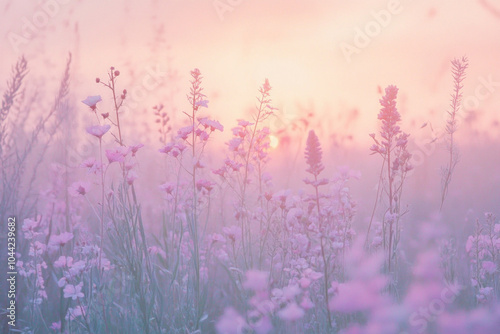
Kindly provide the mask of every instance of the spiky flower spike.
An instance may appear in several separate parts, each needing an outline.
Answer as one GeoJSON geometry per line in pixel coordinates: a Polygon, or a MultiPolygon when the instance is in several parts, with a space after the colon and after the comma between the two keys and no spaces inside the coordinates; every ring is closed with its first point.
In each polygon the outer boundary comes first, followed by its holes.
{"type": "Polygon", "coordinates": [[[400,128],[397,124],[401,119],[400,115],[396,107],[396,100],[398,91],[397,87],[393,85],[389,85],[385,90],[385,94],[380,101],[382,107],[378,116],[378,119],[382,121],[382,130],[381,135],[384,139],[389,140],[400,132],[400,128]]]}
{"type": "Polygon", "coordinates": [[[317,136],[314,131],[315,130],[310,130],[307,140],[307,144],[305,154],[306,161],[309,167],[306,171],[310,173],[316,177],[320,174],[324,167],[322,163],[322,152],[319,140],[317,136]]]}

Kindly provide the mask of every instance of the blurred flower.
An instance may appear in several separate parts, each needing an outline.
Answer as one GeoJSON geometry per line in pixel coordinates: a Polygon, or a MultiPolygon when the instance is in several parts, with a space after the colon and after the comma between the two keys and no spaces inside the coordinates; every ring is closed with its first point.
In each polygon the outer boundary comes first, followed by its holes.
{"type": "Polygon", "coordinates": [[[85,296],[84,295],[81,291],[83,286],[83,282],[82,282],[75,286],[76,285],[73,285],[69,284],[65,286],[63,291],[64,295],[64,298],[72,298],[70,299],[75,300],[78,298],[82,298],[85,296]]]}
{"type": "Polygon", "coordinates": [[[72,185],[68,187],[68,193],[72,196],[76,197],[80,195],[84,195],[89,192],[90,184],[87,182],[78,181],[73,183],[72,184],[72,185]]]}
{"type": "Polygon", "coordinates": [[[97,103],[102,101],[102,99],[100,95],[96,95],[98,96],[89,96],[85,99],[81,101],[83,103],[88,106],[93,110],[97,109],[96,108],[96,105],[97,103]]]}
{"type": "Polygon", "coordinates": [[[110,150],[106,150],[106,156],[110,164],[114,162],[123,162],[128,152],[128,148],[120,146],[120,147],[115,148],[110,150]]]}
{"type": "Polygon", "coordinates": [[[73,233],[68,232],[64,232],[58,235],[54,235],[50,238],[49,245],[52,247],[50,248],[57,247],[62,247],[72,240],[74,236],[73,233]]]}
{"type": "Polygon", "coordinates": [[[196,101],[196,106],[200,106],[203,107],[208,108],[208,105],[209,101],[207,100],[202,100],[197,102],[196,101]]]}
{"type": "Polygon", "coordinates": [[[244,288],[252,290],[256,292],[259,291],[264,291],[267,289],[268,283],[269,273],[267,272],[256,270],[250,270],[246,272],[246,280],[243,284],[244,288]]]}
{"type": "Polygon", "coordinates": [[[319,140],[317,136],[313,130],[310,130],[307,140],[307,144],[305,154],[306,161],[309,167],[306,171],[310,173],[315,176],[318,176],[324,168],[322,161],[322,152],[319,140]]]}
{"type": "Polygon", "coordinates": [[[279,311],[278,314],[280,318],[286,321],[295,321],[301,319],[304,315],[304,310],[298,306],[295,302],[291,302],[293,303],[288,304],[285,308],[279,311]]]}
{"type": "Polygon", "coordinates": [[[54,267],[59,268],[67,267],[71,267],[73,262],[73,258],[68,256],[69,257],[64,256],[60,256],[54,263],[54,267]]]}
{"type": "Polygon", "coordinates": [[[217,322],[215,326],[218,333],[223,334],[241,334],[246,326],[246,322],[244,318],[236,311],[232,308],[228,307],[224,311],[223,315],[217,322]]]}
{"type": "Polygon", "coordinates": [[[132,152],[132,156],[136,156],[135,155],[140,148],[144,147],[144,144],[140,143],[129,147],[130,151],[132,152]]]}
{"type": "Polygon", "coordinates": [[[101,139],[104,134],[110,130],[110,125],[108,124],[104,125],[98,125],[90,126],[86,128],[87,133],[88,133],[100,139],[101,139]]]}

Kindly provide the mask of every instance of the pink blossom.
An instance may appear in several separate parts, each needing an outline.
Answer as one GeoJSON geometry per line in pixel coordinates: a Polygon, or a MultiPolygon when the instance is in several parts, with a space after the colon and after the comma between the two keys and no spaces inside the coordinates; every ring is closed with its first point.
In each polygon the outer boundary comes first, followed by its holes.
{"type": "Polygon", "coordinates": [[[79,260],[81,261],[74,262],[69,270],[69,272],[72,276],[76,276],[84,272],[86,266],[86,262],[83,260],[79,260]]]}
{"type": "Polygon", "coordinates": [[[51,246],[62,247],[74,238],[73,233],[68,232],[64,232],[58,235],[54,235],[53,238],[52,236],[49,243],[51,246]]]}
{"type": "Polygon", "coordinates": [[[177,137],[182,139],[185,140],[186,140],[190,133],[191,134],[193,131],[193,126],[187,126],[178,130],[178,132],[177,137]]]}
{"type": "Polygon", "coordinates": [[[159,186],[159,189],[166,192],[167,194],[171,195],[176,188],[176,184],[175,184],[171,182],[167,182],[159,186]]]}
{"type": "Polygon", "coordinates": [[[67,267],[71,267],[73,262],[73,258],[68,256],[69,257],[64,256],[60,256],[54,263],[54,267],[59,268],[67,267]]]}
{"type": "Polygon", "coordinates": [[[175,143],[171,142],[169,143],[157,151],[161,152],[159,153],[163,153],[167,154],[171,152],[171,151],[174,147],[175,143]]]}
{"type": "Polygon", "coordinates": [[[496,264],[491,261],[482,261],[482,267],[486,272],[490,274],[494,274],[497,270],[497,268],[496,264]]]}
{"type": "Polygon", "coordinates": [[[68,191],[71,196],[76,197],[82,195],[82,196],[89,192],[90,184],[87,182],[78,181],[73,183],[72,184],[72,185],[68,187],[68,191]]]}
{"type": "Polygon", "coordinates": [[[93,110],[97,109],[96,108],[97,103],[102,101],[102,99],[100,95],[96,95],[98,96],[89,96],[85,99],[81,101],[83,103],[88,106],[93,110]]]}
{"type": "Polygon", "coordinates": [[[58,280],[57,285],[61,288],[62,288],[68,284],[68,279],[66,277],[62,277],[62,278],[58,280]]]}
{"type": "Polygon", "coordinates": [[[166,254],[160,247],[154,246],[152,246],[148,248],[148,252],[152,255],[159,255],[164,258],[166,258],[166,254]]]}
{"type": "Polygon", "coordinates": [[[199,118],[198,120],[202,126],[203,125],[206,128],[210,128],[210,129],[212,132],[216,130],[223,131],[223,126],[218,121],[207,119],[209,118],[199,118]]]}
{"type": "Polygon", "coordinates": [[[213,233],[211,236],[211,243],[215,243],[217,242],[224,243],[225,241],[224,235],[223,237],[222,235],[217,233],[213,233]]]}
{"type": "Polygon", "coordinates": [[[244,165],[242,164],[230,159],[225,159],[225,165],[232,169],[234,171],[239,171],[239,169],[244,165]]]}
{"type": "Polygon", "coordinates": [[[87,168],[88,173],[92,173],[95,174],[99,171],[101,167],[99,162],[97,162],[95,158],[92,157],[87,159],[82,162],[81,166],[87,168]]]}
{"type": "Polygon", "coordinates": [[[74,320],[77,318],[82,316],[86,314],[87,310],[85,306],[80,306],[73,308],[69,308],[66,317],[66,319],[70,320],[74,320]]]}
{"type": "Polygon", "coordinates": [[[223,314],[221,318],[217,322],[215,326],[219,334],[241,334],[246,326],[246,322],[244,318],[234,309],[229,307],[225,309],[223,314]]]}
{"type": "Polygon", "coordinates": [[[312,129],[309,133],[307,140],[307,144],[305,153],[306,161],[309,167],[306,171],[310,173],[315,176],[318,176],[324,168],[322,161],[322,152],[319,140],[317,136],[312,129]]]}
{"type": "Polygon", "coordinates": [[[64,291],[64,298],[72,298],[70,299],[75,300],[78,298],[83,298],[84,296],[83,292],[81,291],[83,286],[83,282],[82,282],[77,285],[67,284],[64,288],[63,293],[64,291]]]}
{"type": "Polygon", "coordinates": [[[269,273],[267,272],[256,270],[250,270],[246,272],[246,280],[243,284],[244,288],[252,290],[256,292],[259,291],[264,291],[267,289],[268,283],[269,273]]]}
{"type": "Polygon", "coordinates": [[[132,156],[134,157],[137,152],[140,148],[144,147],[144,144],[140,143],[132,146],[129,146],[130,151],[132,152],[132,156]]]}
{"type": "Polygon", "coordinates": [[[304,315],[305,313],[303,309],[298,306],[295,302],[291,302],[293,303],[288,304],[285,308],[279,311],[278,314],[280,318],[286,321],[295,321],[301,319],[304,315]]]}
{"type": "Polygon", "coordinates": [[[241,228],[233,225],[234,226],[228,227],[223,227],[223,232],[226,236],[229,239],[233,242],[240,239],[241,237],[241,228]]]}
{"type": "Polygon", "coordinates": [[[196,181],[196,187],[198,191],[201,191],[203,189],[209,192],[212,190],[215,183],[204,179],[201,179],[196,181]]]}
{"type": "Polygon", "coordinates": [[[229,150],[233,152],[237,151],[239,146],[243,141],[243,140],[244,139],[235,137],[230,140],[228,144],[229,148],[229,150]]]}
{"type": "Polygon", "coordinates": [[[110,164],[114,162],[123,162],[128,152],[128,148],[120,146],[121,147],[113,148],[115,149],[106,150],[106,156],[110,164]]]}
{"type": "Polygon", "coordinates": [[[304,295],[300,304],[300,305],[303,309],[308,310],[314,307],[315,306],[308,295],[304,295]]]}
{"type": "Polygon", "coordinates": [[[55,330],[53,331],[59,332],[61,329],[61,322],[59,321],[57,322],[53,322],[50,327],[50,329],[55,330]]]}
{"type": "Polygon", "coordinates": [[[127,177],[126,177],[128,185],[132,185],[134,181],[138,178],[138,174],[134,171],[132,170],[127,173],[127,177]]]}
{"type": "Polygon", "coordinates": [[[245,127],[253,125],[255,123],[251,123],[245,120],[241,119],[238,120],[238,125],[242,127],[245,127]]]}
{"type": "Polygon", "coordinates": [[[109,131],[111,127],[109,126],[111,125],[107,124],[105,125],[98,125],[90,126],[86,128],[87,133],[88,133],[100,139],[101,139],[103,135],[109,131]]]}
{"type": "Polygon", "coordinates": [[[209,101],[207,100],[199,100],[201,101],[197,101],[195,105],[198,106],[199,106],[203,107],[208,108],[208,105],[209,101]]]}

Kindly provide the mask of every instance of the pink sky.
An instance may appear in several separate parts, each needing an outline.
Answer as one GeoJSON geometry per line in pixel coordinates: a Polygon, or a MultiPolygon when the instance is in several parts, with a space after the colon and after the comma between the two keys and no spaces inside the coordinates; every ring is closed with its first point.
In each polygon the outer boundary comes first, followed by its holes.
{"type": "MultiPolygon", "coordinates": [[[[74,0],[4,1],[0,4],[2,15],[0,35],[3,40],[0,74],[5,78],[10,66],[22,52],[31,63],[31,72],[47,90],[59,80],[67,53],[72,52],[74,56],[74,92],[76,101],[98,92],[93,82],[96,76],[102,76],[110,65],[122,68],[124,75],[123,84],[129,88],[140,84],[149,67],[167,70],[169,57],[172,67],[181,76],[176,84],[180,90],[175,101],[179,109],[185,107],[184,99],[189,71],[197,66],[205,76],[205,91],[211,101],[209,111],[229,128],[235,124],[235,119],[245,117],[255,98],[258,88],[267,76],[273,88],[272,98],[286,121],[299,117],[297,105],[313,106],[325,130],[319,136],[326,136],[326,132],[345,131],[344,124],[338,125],[337,120],[353,109],[358,109],[361,121],[350,124],[348,131],[361,144],[369,139],[366,134],[373,131],[379,106],[377,87],[395,83],[400,89],[400,106],[403,116],[403,126],[409,127],[412,119],[417,126],[429,120],[439,125],[443,117],[431,119],[430,111],[440,115],[446,109],[451,88],[450,61],[453,57],[469,56],[470,67],[465,85],[465,97],[473,94],[487,77],[500,81],[500,44],[500,18],[476,1],[400,1],[398,6],[391,1],[365,1],[361,2],[285,0],[281,1],[227,0],[112,1],[74,0]],[[396,6],[398,12],[391,15],[388,24],[372,37],[368,46],[359,48],[359,54],[354,54],[349,63],[341,50],[342,42],[352,45],[357,29],[364,29],[377,22],[372,14],[396,6]],[[48,3],[57,3],[53,15],[37,29],[37,33],[15,50],[9,40],[13,33],[21,35],[25,17],[32,23],[48,3]]],[[[477,109],[483,114],[481,128],[498,117],[493,108],[500,100],[498,91],[494,91],[481,101],[477,109]]],[[[166,81],[161,87],[150,92],[139,104],[142,109],[164,101],[171,83],[166,81]]]]}

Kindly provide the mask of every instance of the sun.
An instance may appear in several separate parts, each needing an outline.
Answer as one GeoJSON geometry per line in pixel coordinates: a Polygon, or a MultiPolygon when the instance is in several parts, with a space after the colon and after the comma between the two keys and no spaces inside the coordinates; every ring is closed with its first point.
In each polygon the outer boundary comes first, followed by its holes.
{"type": "Polygon", "coordinates": [[[274,136],[275,135],[270,135],[269,140],[270,138],[270,146],[272,149],[276,149],[277,148],[279,144],[279,140],[278,137],[274,136]]]}

